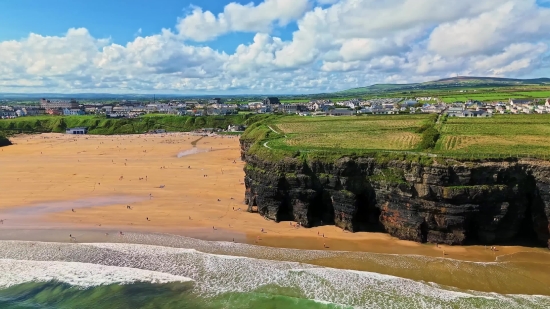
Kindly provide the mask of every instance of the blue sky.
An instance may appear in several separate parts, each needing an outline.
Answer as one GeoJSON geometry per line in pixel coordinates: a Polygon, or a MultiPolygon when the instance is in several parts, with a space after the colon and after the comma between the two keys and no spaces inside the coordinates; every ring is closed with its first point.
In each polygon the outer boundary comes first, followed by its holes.
{"type": "Polygon", "coordinates": [[[443,6],[439,0],[287,0],[228,1],[224,0],[193,1],[183,0],[99,0],[91,1],[57,0],[0,1],[0,92],[74,92],[218,94],[245,93],[309,93],[334,91],[378,83],[418,82],[459,75],[518,77],[542,77],[549,76],[550,0],[448,0],[443,6]]]}
{"type": "MultiPolygon", "coordinates": [[[[19,0],[15,1],[0,1],[0,41],[9,40],[18,40],[27,36],[32,32],[50,36],[60,36],[65,34],[69,28],[86,28],[92,36],[99,38],[112,38],[114,43],[123,44],[133,40],[141,28],[141,35],[153,35],[163,28],[173,28],[177,19],[190,10],[191,6],[200,3],[200,7],[216,14],[220,13],[228,2],[223,0],[194,1],[182,0],[164,0],[160,1],[142,0],[97,0],[91,1],[57,0],[44,1],[28,0],[19,0]]],[[[254,33],[230,33],[219,38],[208,45],[222,51],[233,52],[239,43],[252,41],[254,33]]],[[[290,38],[295,25],[278,29],[279,36],[290,38]]],[[[237,3],[246,4],[251,1],[232,1],[237,3]]]]}

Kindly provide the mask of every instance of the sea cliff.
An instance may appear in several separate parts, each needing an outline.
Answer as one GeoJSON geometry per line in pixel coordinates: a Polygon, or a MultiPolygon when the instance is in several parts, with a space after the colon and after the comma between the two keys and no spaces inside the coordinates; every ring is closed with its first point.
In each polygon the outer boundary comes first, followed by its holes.
{"type": "Polygon", "coordinates": [[[349,231],[383,231],[401,239],[422,242],[442,243],[454,245],[471,244],[493,244],[527,239],[549,246],[550,226],[550,162],[539,160],[488,160],[472,162],[464,162],[452,160],[433,160],[428,163],[405,160],[380,160],[376,158],[357,156],[342,157],[331,162],[305,160],[299,157],[268,160],[249,150],[251,143],[241,139],[242,158],[245,162],[245,201],[250,212],[256,212],[269,219],[277,221],[293,220],[305,227],[330,224],[349,231]]]}

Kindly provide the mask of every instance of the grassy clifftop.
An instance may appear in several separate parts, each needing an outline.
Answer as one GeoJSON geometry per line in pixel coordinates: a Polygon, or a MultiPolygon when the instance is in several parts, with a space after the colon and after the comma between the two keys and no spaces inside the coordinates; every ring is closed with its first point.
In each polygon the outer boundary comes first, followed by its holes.
{"type": "Polygon", "coordinates": [[[287,157],[300,157],[307,160],[316,159],[331,161],[346,156],[364,156],[378,158],[382,160],[404,158],[421,162],[443,161],[447,158],[466,161],[486,159],[536,158],[550,160],[550,114],[514,115],[496,115],[490,118],[453,118],[441,117],[438,122],[437,115],[416,115],[378,115],[343,117],[307,117],[291,116],[266,118],[250,127],[241,138],[251,145],[249,152],[267,159],[278,160],[287,157]]]}
{"type": "Polygon", "coordinates": [[[261,116],[251,115],[211,116],[196,117],[188,116],[156,115],[155,116],[132,119],[107,119],[103,117],[95,116],[53,116],[23,117],[14,119],[0,120],[0,133],[8,134],[19,133],[32,133],[55,132],[60,133],[65,132],[66,128],[77,127],[89,127],[89,134],[99,134],[103,135],[144,133],[150,130],[157,129],[164,129],[168,131],[178,131],[183,132],[190,131],[202,128],[222,128],[226,129],[228,125],[251,123],[261,118],[261,116]]]}

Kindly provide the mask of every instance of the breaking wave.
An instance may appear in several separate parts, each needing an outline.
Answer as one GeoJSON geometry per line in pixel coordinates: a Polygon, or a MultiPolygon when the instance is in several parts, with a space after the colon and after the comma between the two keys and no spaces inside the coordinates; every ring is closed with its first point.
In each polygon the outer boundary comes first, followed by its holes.
{"type": "MultiPolygon", "coordinates": [[[[276,292],[276,294],[315,300],[321,302],[351,306],[358,308],[477,308],[482,307],[515,308],[550,308],[550,296],[507,295],[460,290],[434,284],[370,272],[336,269],[295,262],[289,262],[205,253],[194,249],[166,247],[152,245],[117,243],[100,243],[78,244],[7,241],[0,241],[0,288],[26,282],[54,280],[84,287],[115,283],[149,282],[158,283],[191,281],[193,292],[204,297],[215,297],[225,293],[244,293],[262,291],[276,292]]],[[[240,244],[227,244],[239,248],[240,244]]]]}

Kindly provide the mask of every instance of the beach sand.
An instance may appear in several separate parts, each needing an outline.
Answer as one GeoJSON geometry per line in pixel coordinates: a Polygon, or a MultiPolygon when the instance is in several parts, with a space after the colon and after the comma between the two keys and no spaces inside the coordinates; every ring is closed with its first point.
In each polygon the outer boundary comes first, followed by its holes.
{"type": "MultiPolygon", "coordinates": [[[[272,223],[256,213],[248,213],[244,204],[243,163],[240,159],[240,149],[238,137],[222,136],[200,136],[183,133],[170,134],[105,136],[52,134],[22,135],[11,138],[14,145],[0,149],[0,187],[2,191],[0,202],[0,219],[6,219],[0,228],[43,228],[84,229],[172,233],[206,239],[242,242],[261,246],[318,250],[359,251],[376,253],[417,255],[480,262],[492,262],[502,257],[521,255],[522,263],[548,263],[548,249],[517,246],[498,247],[498,251],[494,252],[482,246],[438,246],[399,240],[382,233],[349,233],[333,226],[308,228],[293,228],[289,222],[272,223]]],[[[316,261],[319,265],[346,268],[341,259],[316,261]]],[[[529,264],[526,271],[537,271],[529,264]]],[[[550,277],[545,284],[550,287],[550,277]]]]}

